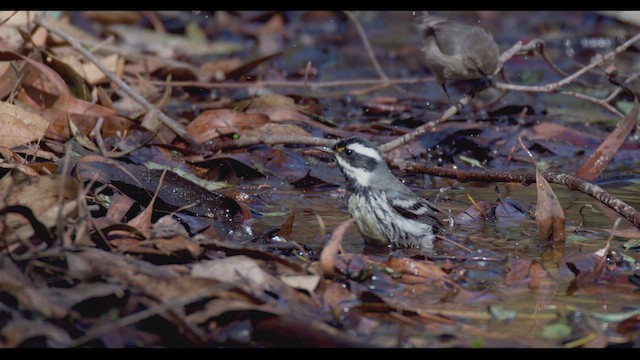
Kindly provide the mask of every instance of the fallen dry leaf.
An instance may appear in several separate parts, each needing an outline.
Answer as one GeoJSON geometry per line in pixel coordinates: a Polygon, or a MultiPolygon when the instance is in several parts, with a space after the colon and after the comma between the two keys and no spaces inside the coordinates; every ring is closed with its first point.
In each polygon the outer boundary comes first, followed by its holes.
{"type": "MultiPolygon", "coordinates": [[[[57,222],[71,217],[77,205],[76,199],[80,185],[76,179],[61,175],[39,176],[28,176],[17,172],[14,176],[7,176],[0,180],[0,194],[5,194],[2,200],[2,207],[13,205],[25,206],[31,210],[36,218],[47,227],[53,227],[57,222]]],[[[7,240],[14,241],[16,236],[22,239],[28,238],[34,233],[25,217],[14,214],[7,214],[5,220],[0,223],[0,230],[6,226],[14,231],[7,235],[7,240]]]]}
{"type": "Polygon", "coordinates": [[[245,135],[246,131],[257,128],[269,122],[269,117],[259,114],[249,114],[242,112],[225,109],[218,109],[216,110],[208,110],[204,112],[191,121],[187,127],[187,133],[193,137],[199,144],[219,137],[234,134],[245,135]]]}
{"type": "Polygon", "coordinates": [[[19,145],[28,143],[39,139],[44,135],[49,123],[39,115],[30,111],[21,108],[15,105],[0,101],[0,120],[3,129],[0,135],[0,146],[4,146],[10,148],[19,145]]]}
{"type": "Polygon", "coordinates": [[[26,341],[33,338],[40,337],[44,337],[46,343],[48,347],[55,348],[65,347],[71,342],[71,338],[67,332],[61,328],[45,321],[42,319],[27,320],[29,319],[14,319],[9,321],[1,328],[0,333],[5,339],[3,343],[3,347],[12,348],[18,347],[26,341]]]}
{"type": "Polygon", "coordinates": [[[194,265],[191,273],[191,277],[198,278],[214,279],[222,282],[226,282],[236,284],[240,284],[244,289],[258,298],[264,298],[265,292],[277,294],[280,298],[285,297],[289,298],[293,297],[294,290],[284,282],[263,270],[261,266],[253,259],[244,255],[237,255],[222,259],[210,261],[202,261],[194,265]]]}

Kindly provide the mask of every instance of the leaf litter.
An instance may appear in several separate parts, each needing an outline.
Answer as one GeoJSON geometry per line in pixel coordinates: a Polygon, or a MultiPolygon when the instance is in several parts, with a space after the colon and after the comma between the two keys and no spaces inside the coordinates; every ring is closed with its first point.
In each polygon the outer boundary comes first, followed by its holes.
{"type": "MultiPolygon", "coordinates": [[[[627,113],[614,129],[582,108],[584,98],[565,96],[564,109],[557,109],[560,93],[526,97],[519,92],[498,102],[496,89],[485,89],[453,118],[436,123],[429,131],[387,153],[397,158],[457,170],[529,172],[534,153],[536,196],[518,184],[505,184],[497,193],[483,190],[488,180],[459,182],[436,173],[392,170],[424,197],[436,198],[458,244],[437,241],[433,251],[365,247],[345,208],[344,179],[329,156],[315,149],[327,140],[357,134],[384,144],[438,118],[449,103],[434,83],[417,81],[431,73],[416,62],[420,34],[398,26],[395,44],[374,43],[375,51],[391,51],[381,64],[392,78],[404,78],[403,93],[376,78],[351,19],[338,12],[218,12],[205,16],[196,12],[133,13],[53,12],[50,23],[94,49],[109,75],[43,22],[29,28],[24,12],[0,12],[5,17],[21,16],[0,26],[21,31],[24,41],[0,42],[0,114],[7,120],[0,146],[2,177],[0,181],[0,347],[293,347],[587,347],[632,346],[638,342],[638,248],[632,222],[597,223],[598,212],[576,214],[565,193],[551,191],[549,170],[592,180],[632,174],[638,149],[630,139],[638,112],[637,85],[631,78],[611,101],[627,113]],[[160,111],[176,119],[193,143],[165,127],[160,111]],[[156,105],[154,110],[138,103],[129,91],[136,91],[156,105]],[[574,108],[588,117],[582,125],[566,113],[574,108]],[[110,73],[128,82],[132,90],[115,87],[110,73]],[[117,46],[101,40],[110,35],[117,46]],[[517,141],[528,154],[518,152],[517,141]]],[[[499,21],[495,12],[442,14],[468,20],[482,15],[503,50],[517,42],[508,30],[510,15],[499,21]]],[[[357,15],[372,34],[395,22],[412,20],[411,13],[371,13],[357,15]]],[[[518,69],[537,71],[537,84],[556,73],[534,56],[509,60],[518,69]]],[[[568,70],[564,49],[547,39],[545,54],[568,70]]],[[[563,37],[581,36],[582,13],[568,20],[568,29],[556,29],[563,37]]],[[[536,31],[548,15],[534,13],[520,31],[536,31]]],[[[634,28],[599,15],[609,25],[634,37],[634,28]]],[[[616,89],[597,69],[589,80],[616,89]]],[[[593,48],[573,47],[576,56],[591,59],[593,48]]],[[[448,86],[454,97],[463,94],[465,84],[448,86]]],[[[607,206],[620,213],[626,204],[613,199],[607,206]]],[[[608,196],[591,185],[593,202],[608,196]]],[[[617,76],[636,76],[619,64],[617,76]]],[[[520,38],[544,35],[521,32],[520,38]]]]}

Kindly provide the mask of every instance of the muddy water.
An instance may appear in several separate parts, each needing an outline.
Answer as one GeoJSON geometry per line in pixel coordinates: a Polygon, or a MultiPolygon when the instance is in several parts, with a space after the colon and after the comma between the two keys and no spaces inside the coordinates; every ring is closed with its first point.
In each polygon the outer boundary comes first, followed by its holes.
{"type": "MultiPolygon", "coordinates": [[[[499,184],[501,197],[517,201],[530,214],[522,219],[498,219],[491,221],[482,221],[468,225],[456,225],[448,230],[457,237],[463,239],[479,248],[485,248],[498,253],[519,257],[539,258],[541,253],[536,224],[533,215],[537,195],[533,186],[525,186],[518,184],[499,184]]],[[[271,193],[271,200],[280,205],[283,212],[295,211],[295,221],[290,239],[319,248],[337,225],[349,217],[346,205],[346,195],[343,187],[320,191],[275,191],[271,193]],[[325,232],[321,234],[323,225],[325,232]]],[[[565,252],[592,252],[604,246],[608,237],[606,230],[610,229],[618,215],[589,196],[576,191],[570,191],[564,186],[552,185],[565,212],[567,239],[565,245],[565,252]]],[[[481,200],[493,205],[498,197],[494,189],[495,185],[485,186],[460,185],[454,189],[449,188],[441,192],[437,190],[426,190],[409,184],[416,193],[428,199],[435,200],[446,215],[454,218],[470,206],[469,194],[476,202],[481,200]]],[[[603,187],[619,198],[635,208],[640,208],[640,193],[636,184],[614,184],[615,188],[603,187]]],[[[344,250],[361,254],[365,249],[362,238],[353,225],[348,231],[343,242],[344,250]]],[[[286,219],[286,215],[260,217],[253,221],[252,226],[257,233],[271,226],[278,226],[286,219]]],[[[624,251],[623,243],[626,239],[615,237],[613,244],[615,250],[624,251]]],[[[619,229],[634,228],[624,219],[619,225],[619,229]]]]}
{"type": "MultiPolygon", "coordinates": [[[[499,297],[489,307],[499,314],[517,314],[517,318],[500,321],[491,316],[486,303],[467,303],[443,302],[427,306],[426,311],[435,311],[464,321],[493,334],[504,334],[504,338],[492,339],[507,346],[514,338],[529,342],[530,346],[558,346],[553,339],[543,339],[542,334],[546,326],[564,314],[571,313],[572,318],[586,318],[584,312],[606,316],[627,311],[639,303],[640,291],[607,283],[576,289],[571,277],[559,276],[559,264],[564,256],[593,252],[604,247],[609,236],[605,230],[610,229],[617,216],[589,196],[553,184],[553,186],[566,214],[566,241],[554,251],[540,247],[535,220],[531,215],[521,220],[499,220],[488,222],[483,221],[469,226],[454,226],[450,231],[477,249],[487,249],[512,259],[533,259],[539,261],[554,280],[535,288],[504,283],[502,271],[474,272],[471,265],[469,276],[482,285],[475,290],[485,290],[499,297]]],[[[291,239],[311,246],[319,250],[334,228],[349,216],[346,207],[346,200],[343,187],[319,192],[285,192],[272,198],[284,208],[294,209],[296,216],[291,239]],[[318,217],[322,218],[325,233],[322,237],[318,217]]],[[[450,211],[453,217],[470,206],[469,195],[476,201],[494,202],[497,197],[493,185],[473,186],[463,184],[459,187],[440,192],[413,186],[414,191],[423,196],[432,199],[439,195],[438,204],[444,211],[450,211]]],[[[526,209],[535,209],[536,196],[535,187],[516,184],[500,184],[501,195],[517,201],[526,209]]],[[[601,185],[616,196],[635,208],[640,208],[640,193],[636,184],[612,183],[601,185]]],[[[371,253],[365,245],[356,228],[352,225],[343,242],[344,251],[358,253],[371,253]]],[[[590,320],[591,328],[609,335],[608,340],[615,343],[616,336],[610,336],[617,322],[590,320]]],[[[285,216],[258,218],[252,223],[255,229],[277,226],[285,220],[285,216]]],[[[612,249],[639,260],[639,250],[625,250],[623,243],[629,239],[613,237],[612,249]]],[[[417,333],[411,342],[415,347],[427,340],[417,333]]],[[[625,220],[619,225],[620,229],[633,227],[625,220]]],[[[490,341],[479,334],[478,341],[490,341]]],[[[384,249],[377,252],[383,255],[384,249]]]]}

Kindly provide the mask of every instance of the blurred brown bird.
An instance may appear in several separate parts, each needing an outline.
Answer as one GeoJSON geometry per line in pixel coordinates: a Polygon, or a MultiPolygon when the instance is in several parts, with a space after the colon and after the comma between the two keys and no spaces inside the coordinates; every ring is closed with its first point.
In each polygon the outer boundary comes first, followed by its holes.
{"type": "Polygon", "coordinates": [[[465,80],[484,79],[488,80],[496,72],[500,53],[498,46],[490,33],[483,28],[436,16],[425,15],[419,25],[423,30],[425,39],[423,49],[425,56],[425,60],[436,75],[437,80],[449,97],[445,85],[445,80],[465,80]]]}

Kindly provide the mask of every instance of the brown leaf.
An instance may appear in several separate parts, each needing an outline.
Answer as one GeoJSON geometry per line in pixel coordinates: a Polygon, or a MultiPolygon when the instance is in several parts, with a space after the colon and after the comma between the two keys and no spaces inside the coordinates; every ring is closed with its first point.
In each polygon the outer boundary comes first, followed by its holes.
{"type": "Polygon", "coordinates": [[[2,123],[2,132],[0,135],[0,146],[4,146],[10,148],[19,145],[28,143],[39,139],[44,135],[46,130],[49,125],[47,121],[37,114],[6,102],[0,101],[0,123],[2,123]]]}
{"type": "Polygon", "coordinates": [[[98,118],[102,117],[104,120],[101,130],[102,136],[106,137],[111,136],[115,136],[130,128],[134,122],[118,115],[113,109],[96,104],[91,103],[69,96],[61,96],[51,107],[41,112],[42,117],[48,120],[50,124],[47,130],[47,137],[55,140],[64,141],[68,140],[71,135],[69,127],[69,118],[71,118],[80,131],[87,136],[95,127],[98,118]]]}
{"type": "Polygon", "coordinates": [[[79,252],[67,253],[68,275],[80,278],[88,278],[100,276],[111,281],[121,282],[134,289],[142,291],[146,295],[164,302],[176,299],[188,298],[202,293],[203,289],[209,289],[216,293],[224,293],[231,286],[209,279],[198,279],[181,276],[173,270],[131,257],[96,249],[89,249],[79,252]]]}
{"type": "Polygon", "coordinates": [[[344,234],[350,225],[354,223],[355,219],[351,218],[344,221],[338,225],[332,234],[330,239],[327,245],[325,245],[321,252],[319,260],[322,272],[326,278],[331,278],[335,273],[335,269],[338,253],[341,247],[341,243],[344,237],[344,234]]]}
{"type": "MultiPolygon", "coordinates": [[[[52,69],[44,64],[32,59],[10,51],[0,51],[0,61],[5,61],[24,60],[28,63],[24,66],[22,82],[23,86],[27,86],[32,87],[56,97],[64,95],[71,96],[71,92],[62,77],[52,69]]],[[[37,105],[41,103],[41,99],[34,99],[37,105]]]]}
{"type": "MultiPolygon", "coordinates": [[[[274,53],[254,59],[244,63],[242,63],[240,59],[230,59],[233,61],[225,62],[221,62],[224,60],[219,60],[213,63],[207,68],[210,73],[211,71],[211,67],[215,69],[214,64],[218,67],[217,71],[227,68],[224,70],[224,77],[221,79],[213,77],[217,80],[222,80],[226,79],[231,80],[237,80],[242,76],[246,74],[262,63],[267,61],[282,54],[283,52],[279,51],[274,53]]],[[[216,77],[220,77],[219,75],[216,77]]]]}
{"type": "Polygon", "coordinates": [[[635,127],[639,112],[639,103],[636,95],[632,92],[634,99],[634,105],[630,112],[619,122],[615,128],[577,171],[576,176],[588,181],[594,180],[601,174],[630,133],[635,127]]]}
{"type": "Polygon", "coordinates": [[[296,125],[290,124],[280,124],[271,122],[261,126],[255,130],[251,129],[244,132],[245,136],[254,136],[258,137],[269,136],[305,136],[309,137],[312,135],[302,128],[296,125]]]}
{"type": "Polygon", "coordinates": [[[176,236],[180,236],[189,237],[189,235],[183,224],[182,224],[171,215],[165,215],[160,218],[154,223],[152,224],[151,233],[151,238],[171,238],[176,236]]]}
{"type": "Polygon", "coordinates": [[[491,214],[492,210],[491,205],[484,201],[481,200],[476,202],[476,204],[470,206],[463,212],[457,215],[454,222],[456,224],[469,224],[481,222],[485,220],[487,216],[491,214]]]}
{"type": "Polygon", "coordinates": [[[539,288],[545,285],[555,283],[542,264],[535,260],[528,258],[523,258],[519,259],[510,259],[506,271],[505,280],[504,278],[505,285],[512,287],[515,285],[522,285],[526,284],[528,288],[534,289],[539,288]]]}
{"type": "MultiPolygon", "coordinates": [[[[92,62],[85,63],[81,62],[74,56],[66,56],[60,59],[60,60],[69,66],[88,83],[92,85],[98,84],[106,81],[107,79],[106,75],[92,62]]],[[[104,66],[119,77],[122,76],[124,68],[124,59],[118,54],[113,54],[99,58],[99,59],[104,66]]]]}
{"type": "Polygon", "coordinates": [[[119,23],[124,24],[133,24],[141,20],[143,16],[141,12],[135,11],[106,11],[102,10],[100,11],[82,11],[81,14],[88,19],[95,22],[103,24],[115,24],[119,23]]]}
{"type": "Polygon", "coordinates": [[[290,97],[278,94],[268,94],[260,96],[246,99],[236,102],[233,106],[238,109],[246,110],[262,108],[284,107],[287,108],[297,109],[294,99],[290,97]]]}
{"type": "Polygon", "coordinates": [[[535,125],[532,130],[532,134],[525,137],[531,140],[551,140],[580,147],[592,146],[600,141],[600,140],[597,136],[576,130],[560,124],[549,122],[542,122],[542,123],[535,125]]]}
{"type": "Polygon", "coordinates": [[[41,319],[32,320],[22,319],[15,319],[7,322],[2,328],[0,334],[6,339],[3,343],[3,347],[10,348],[14,348],[18,347],[25,341],[37,337],[44,337],[48,347],[57,348],[66,347],[71,341],[69,334],[62,329],[41,319]]]}
{"type": "Polygon", "coordinates": [[[426,260],[419,260],[408,258],[390,258],[385,264],[396,272],[403,274],[407,274],[419,277],[425,279],[449,281],[445,272],[436,263],[426,260]]]}
{"type": "Polygon", "coordinates": [[[0,62],[0,99],[4,99],[15,89],[18,79],[18,75],[11,66],[11,62],[0,62]]]}
{"type": "Polygon", "coordinates": [[[518,139],[522,148],[529,156],[536,167],[536,179],[537,199],[535,216],[538,227],[540,240],[543,241],[551,240],[558,241],[565,241],[565,220],[564,211],[550,185],[540,173],[533,156],[524,145],[520,137],[518,139]]]}
{"type": "MultiPolygon", "coordinates": [[[[62,175],[40,176],[28,176],[17,172],[15,176],[7,176],[0,180],[0,194],[4,194],[3,206],[20,205],[29,208],[40,222],[47,227],[52,227],[59,221],[71,216],[77,205],[76,199],[80,185],[76,179],[62,175]]],[[[23,239],[29,237],[33,234],[33,230],[24,217],[13,214],[7,214],[6,218],[0,224],[0,231],[5,226],[15,230],[6,238],[14,241],[16,236],[23,239]]]]}
{"type": "Polygon", "coordinates": [[[57,302],[58,299],[53,299],[50,295],[47,287],[36,287],[18,268],[12,261],[0,261],[0,288],[15,297],[19,305],[20,309],[37,312],[48,318],[52,318],[59,319],[68,316],[70,311],[65,305],[57,302]]]}
{"type": "Polygon", "coordinates": [[[289,239],[291,236],[292,231],[294,222],[295,220],[295,208],[287,217],[283,223],[280,226],[275,234],[285,239],[289,239]]]}
{"type": "Polygon", "coordinates": [[[541,241],[545,241],[551,239],[555,241],[565,241],[565,218],[563,210],[557,198],[550,185],[539,172],[536,167],[536,188],[538,193],[536,208],[536,220],[541,241]]]}
{"type": "Polygon", "coordinates": [[[247,130],[254,129],[268,123],[269,119],[267,116],[259,114],[248,114],[241,112],[225,109],[218,109],[216,110],[207,110],[195,118],[187,127],[187,133],[193,137],[198,143],[202,143],[214,139],[218,137],[237,133],[243,136],[247,130]]]}
{"type": "Polygon", "coordinates": [[[203,310],[198,311],[191,314],[186,317],[189,322],[198,323],[203,323],[208,320],[219,316],[231,311],[236,312],[258,311],[278,315],[283,315],[284,313],[270,304],[256,304],[243,300],[237,299],[217,298],[219,299],[214,299],[208,302],[203,310]]]}
{"type": "Polygon", "coordinates": [[[295,290],[277,278],[263,270],[255,260],[245,255],[238,255],[211,261],[202,261],[194,265],[191,273],[191,277],[198,278],[214,279],[218,281],[234,284],[244,289],[258,298],[264,298],[265,292],[276,293],[280,298],[284,297],[289,298],[294,297],[295,290]]]}

